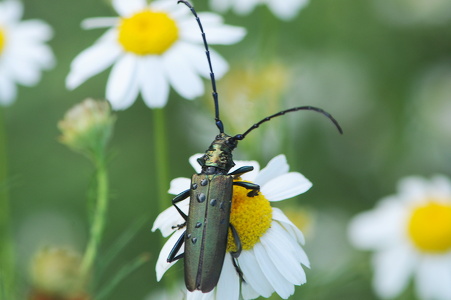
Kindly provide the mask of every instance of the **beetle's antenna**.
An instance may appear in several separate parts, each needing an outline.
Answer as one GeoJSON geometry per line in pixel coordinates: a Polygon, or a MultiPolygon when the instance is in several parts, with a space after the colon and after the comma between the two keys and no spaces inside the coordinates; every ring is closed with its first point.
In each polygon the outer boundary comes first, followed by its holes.
{"type": "Polygon", "coordinates": [[[194,8],[188,1],[184,0],[178,0],[177,4],[178,3],[182,3],[186,5],[190,9],[196,20],[199,26],[201,32],[207,58],[209,66],[211,83],[213,92],[212,93],[213,98],[215,107],[215,117],[216,125],[221,133],[225,132],[224,131],[224,127],[222,122],[219,116],[219,111],[218,94],[216,88],[216,83],[211,61],[209,49],[205,34],[200,20],[194,8]]]}
{"type": "Polygon", "coordinates": [[[299,107],[295,107],[290,109],[284,110],[275,114],[269,116],[263,119],[257,123],[253,125],[246,131],[242,134],[239,134],[233,137],[233,139],[238,140],[242,140],[253,130],[257,128],[263,123],[267,122],[273,118],[284,115],[287,113],[291,112],[295,112],[301,110],[309,110],[317,112],[322,114],[331,120],[341,134],[343,133],[342,129],[336,120],[332,115],[325,111],[319,108],[311,106],[303,106],[299,107]]]}

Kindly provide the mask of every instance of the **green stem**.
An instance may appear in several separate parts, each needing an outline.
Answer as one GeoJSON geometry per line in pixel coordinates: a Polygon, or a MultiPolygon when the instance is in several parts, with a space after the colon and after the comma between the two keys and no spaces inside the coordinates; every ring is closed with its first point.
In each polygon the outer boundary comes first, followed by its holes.
{"type": "Polygon", "coordinates": [[[108,204],[108,177],[106,167],[106,163],[103,155],[97,155],[95,158],[96,169],[97,192],[97,196],[94,213],[92,220],[90,231],[90,238],[82,261],[81,270],[84,278],[91,271],[97,255],[105,224],[108,204]]]}
{"type": "Polygon", "coordinates": [[[14,299],[14,283],[15,279],[14,270],[14,254],[12,237],[10,225],[10,213],[8,189],[7,152],[7,148],[6,144],[7,140],[5,127],[5,122],[3,118],[3,110],[0,109],[0,299],[14,299]]]}
{"type": "MultiPolygon", "coordinates": [[[[168,193],[169,182],[168,167],[169,169],[167,138],[164,109],[154,109],[153,112],[154,143],[156,176],[157,204],[158,212],[161,212],[167,208],[170,204],[168,193]]],[[[172,276],[166,276],[162,282],[167,290],[170,290],[173,286],[174,281],[172,276]]],[[[165,239],[161,236],[160,241],[161,248],[165,244],[165,239]]]]}
{"type": "Polygon", "coordinates": [[[153,126],[154,124],[154,140],[156,167],[156,171],[158,198],[158,211],[160,212],[167,208],[169,204],[167,191],[169,186],[168,163],[168,158],[167,153],[168,153],[166,129],[164,110],[162,109],[154,109],[153,126]]]}

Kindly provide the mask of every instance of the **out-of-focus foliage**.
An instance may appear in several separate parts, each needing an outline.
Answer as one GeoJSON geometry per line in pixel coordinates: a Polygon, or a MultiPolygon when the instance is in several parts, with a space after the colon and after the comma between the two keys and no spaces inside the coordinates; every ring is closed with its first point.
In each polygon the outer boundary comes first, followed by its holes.
{"type": "MultiPolygon", "coordinates": [[[[292,169],[302,173],[313,182],[313,189],[292,201],[304,210],[293,215],[308,219],[306,252],[311,260],[311,270],[307,270],[307,284],[298,288],[292,299],[376,299],[369,284],[371,275],[366,254],[354,252],[347,242],[346,227],[349,218],[357,212],[368,209],[383,196],[393,193],[397,179],[412,174],[430,175],[438,172],[450,176],[451,64],[451,11],[443,9],[445,0],[430,1],[428,5],[438,5],[439,18],[431,12],[420,13],[422,9],[406,9],[427,1],[405,0],[394,6],[390,1],[314,0],[291,22],[277,20],[265,7],[259,7],[247,17],[241,17],[228,13],[223,16],[228,24],[246,27],[249,35],[237,45],[218,48],[231,65],[230,73],[218,83],[220,106],[226,130],[229,134],[241,133],[255,122],[280,109],[304,105],[318,106],[332,113],[344,128],[344,135],[340,136],[328,120],[312,112],[293,113],[265,124],[240,143],[234,157],[241,160],[256,159],[263,165],[272,157],[280,153],[286,154],[292,169]],[[260,76],[276,65],[272,73],[284,82],[262,80],[262,87],[250,80],[235,80],[246,74],[260,76]],[[276,90],[242,92],[244,82],[252,89],[284,89],[276,90]]],[[[103,98],[108,71],[97,75],[73,91],[66,90],[64,81],[71,61],[80,51],[91,45],[100,34],[101,29],[83,31],[79,24],[86,17],[115,16],[107,1],[25,0],[24,19],[40,18],[55,28],[54,37],[49,43],[58,59],[55,68],[44,73],[38,87],[21,88],[16,103],[4,110],[8,141],[11,209],[21,287],[24,294],[29,280],[28,270],[33,254],[44,246],[65,245],[82,252],[86,244],[88,231],[86,208],[87,191],[93,182],[91,166],[83,157],[76,155],[58,142],[57,123],[68,109],[86,97],[103,98]]],[[[150,262],[126,278],[109,296],[110,300],[139,299],[164,288],[155,280],[155,264],[160,248],[160,234],[150,232],[151,224],[159,212],[157,208],[154,148],[151,143],[154,131],[151,125],[154,113],[139,100],[129,110],[118,112],[111,148],[114,152],[109,167],[112,196],[104,238],[100,251],[106,251],[116,238],[138,219],[147,216],[149,221],[109,267],[111,272],[145,251],[151,254],[150,262]]],[[[165,108],[170,178],[191,176],[192,171],[186,159],[194,153],[204,151],[216,134],[210,96],[191,101],[179,101],[177,94],[171,91],[169,102],[165,108]]],[[[183,275],[181,263],[167,271],[169,276],[183,275]]],[[[205,1],[193,1],[198,11],[208,10],[205,1]]],[[[400,299],[413,299],[407,291],[400,299]]]]}

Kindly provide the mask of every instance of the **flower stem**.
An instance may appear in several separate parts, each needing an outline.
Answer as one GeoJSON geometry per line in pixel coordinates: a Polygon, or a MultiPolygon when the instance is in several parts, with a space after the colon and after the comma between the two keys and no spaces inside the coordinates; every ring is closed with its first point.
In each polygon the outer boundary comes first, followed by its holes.
{"type": "MultiPolygon", "coordinates": [[[[168,173],[169,164],[168,159],[168,151],[165,118],[164,109],[154,109],[153,112],[154,144],[155,158],[157,195],[157,211],[161,212],[167,208],[170,203],[168,197],[169,176],[168,173]]],[[[174,285],[174,278],[171,276],[164,278],[163,284],[167,290],[171,290],[174,285]]],[[[159,242],[162,248],[166,240],[161,235],[159,242]]]]}
{"type": "Polygon", "coordinates": [[[165,117],[163,109],[154,109],[154,118],[153,116],[154,124],[154,139],[156,171],[157,172],[156,176],[157,180],[158,211],[160,212],[167,208],[169,203],[168,201],[168,192],[167,194],[169,178],[168,173],[167,136],[166,133],[165,117]]]}
{"type": "Polygon", "coordinates": [[[15,279],[14,270],[14,255],[13,244],[10,225],[10,219],[9,198],[8,189],[7,152],[6,144],[7,140],[5,127],[5,122],[3,118],[3,110],[0,109],[0,299],[14,299],[14,283],[15,279]]]}
{"type": "Polygon", "coordinates": [[[90,230],[90,239],[86,248],[81,267],[81,271],[84,278],[91,271],[96,258],[103,233],[106,219],[106,215],[108,204],[108,176],[106,168],[106,163],[103,154],[99,154],[94,157],[96,168],[96,176],[97,190],[95,207],[90,230]]]}

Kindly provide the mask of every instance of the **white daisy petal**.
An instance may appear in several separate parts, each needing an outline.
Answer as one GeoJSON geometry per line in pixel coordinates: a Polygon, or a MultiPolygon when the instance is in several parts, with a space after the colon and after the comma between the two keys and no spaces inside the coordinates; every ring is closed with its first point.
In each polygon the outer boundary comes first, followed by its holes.
{"type": "Polygon", "coordinates": [[[305,244],[305,240],[304,236],[300,230],[290,221],[282,211],[278,208],[273,207],[272,209],[273,219],[283,224],[281,224],[301,245],[305,244]]]}
{"type": "MultiPolygon", "coordinates": [[[[183,218],[173,205],[169,207],[157,216],[156,221],[155,219],[152,229],[152,233],[158,229],[161,231],[163,237],[167,237],[174,232],[173,226],[176,226],[185,222],[183,218]]],[[[177,206],[180,210],[186,214],[188,214],[189,208],[189,200],[183,200],[185,201],[177,202],[177,206]]]]}
{"type": "Polygon", "coordinates": [[[284,278],[272,261],[264,248],[261,244],[257,243],[253,249],[257,260],[265,276],[268,280],[271,285],[275,290],[276,292],[281,298],[286,299],[294,293],[294,286],[284,278]]]}
{"type": "MultiPolygon", "coordinates": [[[[32,43],[26,42],[16,43],[17,44],[10,48],[16,48],[13,57],[8,62],[8,64],[12,65],[18,62],[22,64],[28,64],[32,68],[40,69],[44,69],[44,70],[53,68],[55,64],[55,59],[51,48],[44,44],[32,43]]],[[[18,68],[17,66],[14,68],[18,68]]]]}
{"type": "Polygon", "coordinates": [[[30,41],[37,41],[42,42],[47,41],[51,39],[53,35],[53,31],[51,27],[43,21],[39,20],[29,20],[23,21],[15,27],[15,35],[18,35],[22,39],[30,41]]]}
{"type": "Polygon", "coordinates": [[[269,161],[265,168],[263,168],[255,179],[255,182],[262,186],[264,185],[273,178],[275,178],[284,174],[288,173],[289,169],[285,155],[282,154],[275,157],[269,161]]]}
{"type": "Polygon", "coordinates": [[[163,67],[161,61],[155,56],[149,56],[141,60],[142,64],[139,67],[141,71],[138,77],[141,79],[140,88],[144,102],[146,103],[149,108],[161,108],[166,105],[169,93],[169,84],[164,75],[163,71],[163,67]]]}
{"type": "Polygon", "coordinates": [[[152,1],[150,4],[150,8],[155,10],[169,13],[171,17],[177,20],[183,20],[185,16],[191,16],[191,12],[185,6],[180,3],[174,6],[174,2],[165,0],[158,0],[156,1],[152,1]]]}
{"type": "MultiPolygon", "coordinates": [[[[246,30],[241,27],[227,25],[221,24],[223,20],[217,17],[219,16],[209,13],[198,13],[199,17],[202,21],[207,40],[209,44],[215,44],[228,45],[236,43],[242,40],[246,34],[246,30]]],[[[198,44],[202,44],[202,38],[196,20],[188,18],[181,23],[181,35],[183,40],[198,44]]]]}
{"type": "Polygon", "coordinates": [[[21,2],[19,1],[3,1],[5,2],[1,3],[0,10],[2,13],[0,16],[0,20],[1,20],[6,23],[14,23],[18,22],[22,18],[23,12],[23,6],[21,2]]]}
{"type": "Polygon", "coordinates": [[[255,7],[259,2],[259,0],[248,0],[244,1],[234,1],[234,11],[238,14],[242,15],[246,15],[250,13],[255,7]]]}
{"type": "Polygon", "coordinates": [[[416,274],[416,290],[421,299],[451,299],[451,258],[451,253],[446,258],[432,255],[424,257],[420,262],[416,274]]]}
{"type": "Polygon", "coordinates": [[[169,193],[173,195],[177,195],[182,192],[190,188],[190,186],[191,180],[187,178],[181,177],[180,177],[172,180],[170,184],[170,188],[168,192],[169,193]]]}
{"type": "Polygon", "coordinates": [[[287,249],[290,249],[291,245],[287,240],[283,238],[285,233],[283,229],[274,226],[269,228],[265,235],[261,238],[261,242],[267,253],[269,257],[273,263],[286,280],[290,282],[295,285],[300,285],[306,282],[306,278],[305,273],[300,264],[293,263],[293,261],[296,261],[296,253],[288,252],[287,249]],[[280,255],[281,253],[285,253],[284,255],[280,255]]]}
{"type": "Polygon", "coordinates": [[[120,15],[124,17],[128,17],[133,14],[147,7],[147,2],[144,0],[112,0],[112,3],[114,8],[118,13],[120,15]]]}
{"type": "Polygon", "coordinates": [[[448,199],[451,198],[451,182],[447,177],[438,175],[432,178],[431,181],[433,188],[432,192],[433,196],[439,199],[446,198],[448,199]]]}
{"type": "Polygon", "coordinates": [[[189,162],[190,164],[194,169],[196,173],[200,173],[201,171],[201,167],[198,162],[197,159],[203,156],[203,154],[202,153],[198,153],[193,155],[189,158],[189,162]]]}
{"type": "Polygon", "coordinates": [[[120,20],[119,18],[115,17],[96,17],[92,18],[88,18],[83,20],[81,24],[82,29],[88,30],[101,28],[112,27],[116,26],[120,20]]]}
{"type": "Polygon", "coordinates": [[[101,72],[113,64],[113,63],[119,56],[122,50],[114,42],[114,36],[117,32],[114,30],[109,30],[92,46],[83,51],[75,58],[71,64],[71,70],[66,79],[66,87],[69,89],[74,89],[89,78],[101,72]]]}
{"type": "Polygon", "coordinates": [[[13,102],[17,95],[17,89],[15,85],[12,80],[4,75],[0,74],[0,104],[3,106],[7,106],[13,103],[13,102]]]}
{"type": "Polygon", "coordinates": [[[107,83],[106,94],[107,99],[111,104],[113,109],[118,110],[126,109],[133,103],[137,96],[138,92],[138,81],[136,72],[138,65],[138,60],[135,56],[127,54],[120,58],[113,67],[107,83]]]}
{"type": "Polygon", "coordinates": [[[414,254],[405,247],[398,247],[381,251],[376,254],[373,259],[373,265],[376,267],[373,282],[375,289],[382,298],[391,298],[397,296],[407,285],[410,274],[411,275],[414,265],[414,254]]]}
{"type": "Polygon", "coordinates": [[[268,6],[275,15],[281,19],[287,21],[292,19],[298,14],[299,10],[303,8],[307,3],[307,1],[305,0],[287,0],[283,1],[273,0],[269,0],[268,2],[268,6]]]}
{"type": "MultiPolygon", "coordinates": [[[[197,73],[206,78],[210,79],[210,72],[208,63],[207,59],[203,45],[196,45],[185,43],[179,43],[183,45],[183,52],[186,57],[190,57],[189,62],[192,62],[192,66],[196,71],[197,73]]],[[[229,67],[228,63],[215,51],[210,49],[210,56],[212,63],[216,79],[219,79],[228,71],[229,67]]]]}
{"type": "Polygon", "coordinates": [[[23,6],[20,1],[8,0],[0,3],[0,25],[6,41],[0,51],[0,105],[9,105],[14,102],[17,96],[17,89],[16,84],[28,86],[35,86],[41,78],[41,72],[54,66],[55,60],[52,52],[49,46],[43,43],[50,39],[53,35],[53,30],[49,25],[40,20],[21,20],[23,13],[23,6]]]}
{"type": "Polygon", "coordinates": [[[195,290],[197,291],[189,292],[187,294],[187,300],[214,300],[214,290],[208,293],[202,293],[201,291],[195,290]]]}
{"type": "Polygon", "coordinates": [[[258,184],[259,183],[255,181],[255,177],[258,176],[258,173],[260,169],[260,166],[258,162],[254,161],[235,161],[235,166],[229,171],[232,172],[240,168],[245,166],[249,166],[253,167],[253,170],[249,172],[245,173],[241,175],[242,180],[254,182],[258,184]]]}
{"type": "Polygon", "coordinates": [[[210,6],[212,7],[214,11],[217,11],[223,13],[230,7],[230,4],[232,0],[211,0],[210,2],[210,6]]]}
{"type": "MultiPolygon", "coordinates": [[[[184,230],[178,230],[169,238],[162,248],[162,249],[159,255],[156,266],[156,271],[157,281],[160,281],[165,272],[174,264],[178,261],[176,261],[169,263],[168,264],[167,259],[170,253],[177,241],[184,232],[184,230]]],[[[184,247],[182,246],[177,255],[184,252],[183,251],[184,247]]]]}
{"type": "Polygon", "coordinates": [[[203,82],[202,81],[196,72],[195,68],[190,65],[194,62],[189,62],[185,57],[179,55],[180,48],[173,46],[163,57],[163,63],[166,73],[171,84],[176,91],[183,97],[187,99],[191,100],[203,94],[204,90],[203,82]]]}
{"type": "Polygon", "coordinates": [[[232,257],[231,257],[230,253],[226,253],[225,259],[223,265],[220,278],[218,284],[216,288],[216,300],[228,300],[239,299],[240,291],[240,280],[238,275],[231,261],[232,257]]]}
{"type": "Polygon", "coordinates": [[[357,216],[350,222],[348,232],[350,240],[356,247],[363,249],[372,249],[385,248],[389,245],[399,243],[404,233],[404,226],[402,225],[405,219],[404,214],[404,209],[397,199],[389,197],[380,202],[380,203],[376,209],[368,212],[362,213],[357,216]]]}
{"type": "Polygon", "coordinates": [[[241,290],[242,296],[244,300],[253,299],[255,299],[259,297],[260,296],[252,287],[252,286],[245,282],[243,282],[241,286],[241,290]]]}
{"type": "Polygon", "coordinates": [[[269,282],[260,267],[253,250],[243,251],[238,259],[240,267],[242,270],[245,281],[251,286],[254,291],[266,298],[268,298],[274,291],[274,289],[269,282]]]}
{"type": "Polygon", "coordinates": [[[284,174],[273,179],[268,182],[263,186],[262,185],[261,191],[269,201],[279,201],[291,198],[298,195],[303,193],[310,189],[312,183],[301,174],[296,172],[292,172],[290,173],[284,174]]]}
{"type": "Polygon", "coordinates": [[[410,176],[412,177],[407,177],[401,180],[398,184],[398,190],[400,195],[400,199],[402,199],[407,202],[413,202],[426,197],[428,193],[427,194],[428,188],[428,182],[424,178],[417,176],[410,176]]]}

